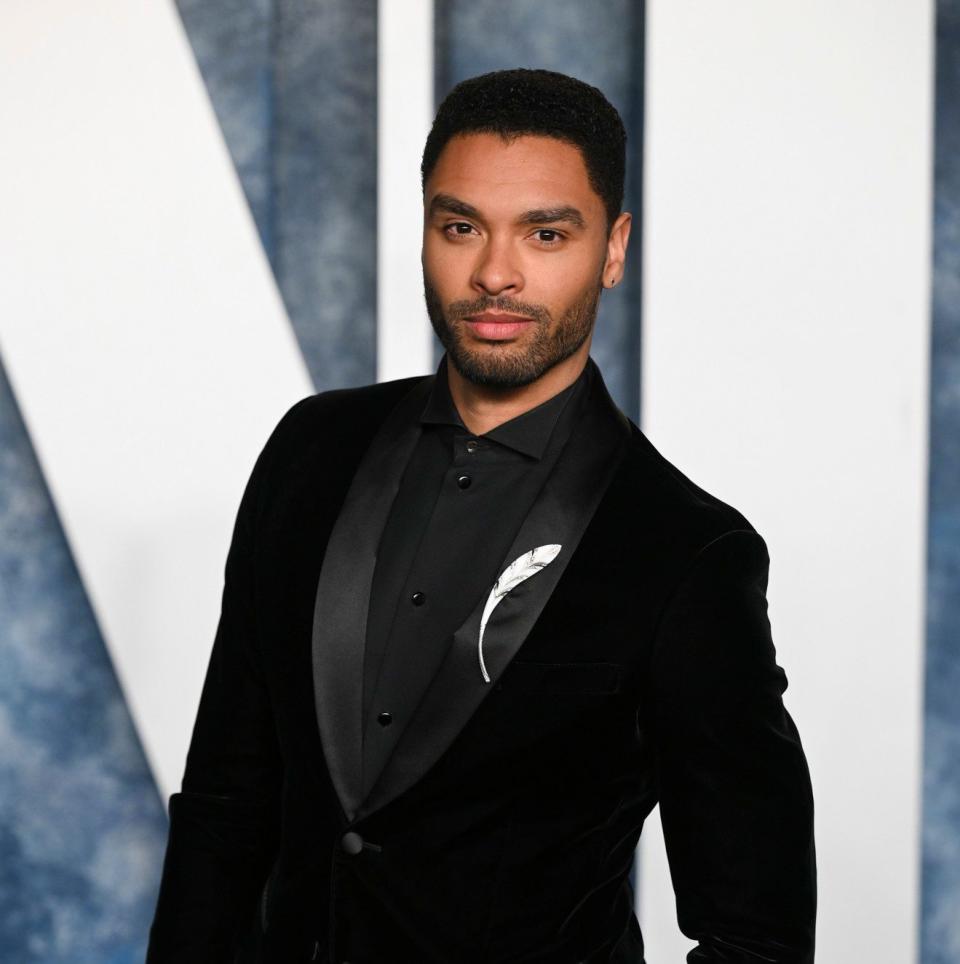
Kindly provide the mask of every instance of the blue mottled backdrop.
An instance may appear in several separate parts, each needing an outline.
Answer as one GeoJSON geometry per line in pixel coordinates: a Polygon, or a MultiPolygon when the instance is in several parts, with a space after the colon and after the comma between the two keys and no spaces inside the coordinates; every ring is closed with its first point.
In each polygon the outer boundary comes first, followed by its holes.
{"type": "Polygon", "coordinates": [[[177,4],[309,370],[318,391],[376,381],[377,65],[376,2],[369,0],[178,0],[177,4]]]}
{"type": "Polygon", "coordinates": [[[100,633],[4,371],[0,367],[0,960],[14,964],[95,964],[126,964],[143,960],[146,930],[152,916],[166,835],[166,817],[100,633]]]}
{"type": "Polygon", "coordinates": [[[929,507],[924,795],[923,799],[922,964],[956,964],[960,959],[960,1],[938,0],[936,58],[934,217],[934,264],[932,310],[929,507]]]}

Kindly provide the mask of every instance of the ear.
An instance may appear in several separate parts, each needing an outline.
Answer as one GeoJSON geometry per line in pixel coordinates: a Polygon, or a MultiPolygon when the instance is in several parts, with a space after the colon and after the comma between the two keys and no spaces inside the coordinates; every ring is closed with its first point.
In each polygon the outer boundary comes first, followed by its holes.
{"type": "Polygon", "coordinates": [[[603,274],[603,287],[612,287],[623,278],[625,259],[632,220],[632,215],[628,212],[622,212],[612,225],[607,242],[607,251],[603,274]]]}

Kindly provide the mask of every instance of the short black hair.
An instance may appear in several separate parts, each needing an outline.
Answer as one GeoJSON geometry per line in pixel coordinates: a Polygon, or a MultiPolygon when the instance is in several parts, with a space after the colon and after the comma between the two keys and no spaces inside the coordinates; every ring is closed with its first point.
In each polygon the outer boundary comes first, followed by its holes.
{"type": "Polygon", "coordinates": [[[456,135],[474,133],[496,133],[508,141],[523,135],[536,135],[556,138],[577,147],[582,154],[591,186],[605,206],[608,230],[622,208],[625,176],[626,134],[620,115],[599,89],[562,73],[541,69],[516,68],[491,72],[465,80],[454,87],[441,103],[426,141],[421,167],[423,189],[446,143],[456,135]]]}

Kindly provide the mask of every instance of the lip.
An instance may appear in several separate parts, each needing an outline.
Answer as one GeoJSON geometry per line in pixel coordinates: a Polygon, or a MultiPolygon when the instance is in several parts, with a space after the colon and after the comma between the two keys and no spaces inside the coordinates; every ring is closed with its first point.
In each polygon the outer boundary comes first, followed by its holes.
{"type": "Polygon", "coordinates": [[[478,337],[489,340],[502,340],[512,338],[534,322],[528,317],[503,313],[483,312],[485,313],[467,317],[465,320],[471,331],[478,337]]]}

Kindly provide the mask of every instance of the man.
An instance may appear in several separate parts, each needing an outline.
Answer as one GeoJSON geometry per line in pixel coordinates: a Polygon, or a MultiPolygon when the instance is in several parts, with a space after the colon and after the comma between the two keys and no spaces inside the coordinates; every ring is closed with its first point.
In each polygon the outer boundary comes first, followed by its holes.
{"type": "Polygon", "coordinates": [[[689,962],[811,962],[814,942],[815,879],[811,785],[797,732],[780,699],[787,680],[776,663],[764,601],[768,562],[765,543],[742,514],[700,489],[668,463],[612,403],[589,352],[599,294],[622,279],[631,221],[622,204],[625,135],[618,114],[598,90],[558,73],[518,70],[484,75],[457,86],[440,107],[423,155],[423,273],[428,312],[446,353],[435,375],[316,395],[296,404],[279,423],[257,461],[241,503],[227,563],[221,616],[180,792],[172,796],[170,837],[148,961],[377,962],[643,962],[628,873],[643,821],[659,802],[682,930],[698,942],[689,962]]]}

